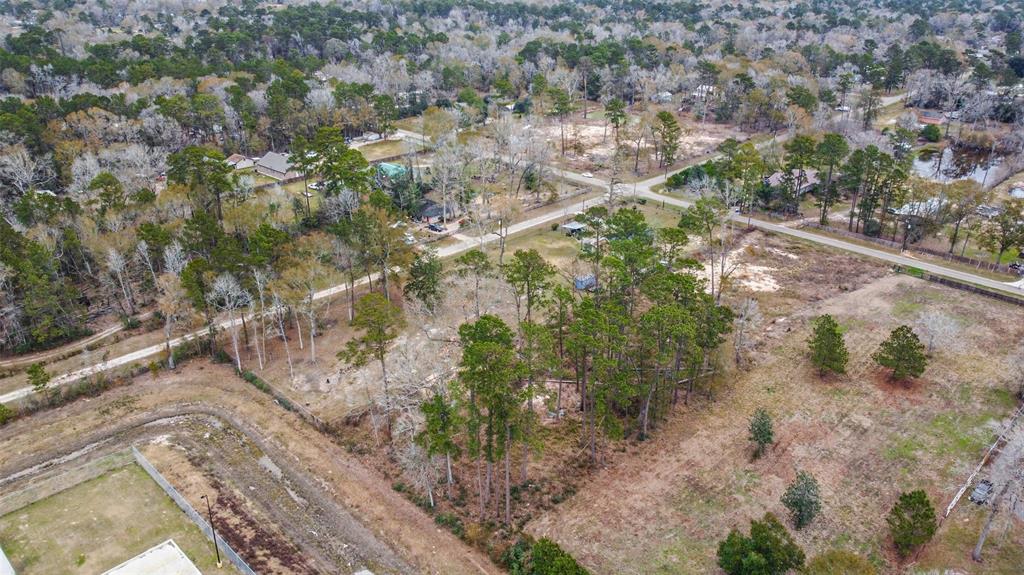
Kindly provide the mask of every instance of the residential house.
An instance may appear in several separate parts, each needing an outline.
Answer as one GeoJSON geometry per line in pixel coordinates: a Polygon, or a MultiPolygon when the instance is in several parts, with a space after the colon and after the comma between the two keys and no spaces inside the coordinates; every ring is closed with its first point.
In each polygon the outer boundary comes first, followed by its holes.
{"type": "Polygon", "coordinates": [[[459,216],[459,209],[457,204],[450,201],[445,203],[443,210],[441,204],[429,199],[424,199],[421,203],[416,218],[420,221],[427,224],[445,221],[446,218],[449,222],[459,216]]]}
{"type": "MultiPolygon", "coordinates": [[[[800,188],[796,193],[799,195],[809,192],[816,186],[820,184],[820,181],[817,170],[812,169],[804,170],[802,183],[800,188]]],[[[786,185],[786,178],[783,172],[777,171],[764,180],[767,185],[773,188],[778,188],[786,185]]],[[[791,173],[794,183],[799,174],[799,171],[794,169],[791,173]]]]}
{"type": "Polygon", "coordinates": [[[931,198],[924,201],[906,203],[898,209],[892,209],[891,213],[901,216],[911,216],[926,217],[938,214],[943,207],[948,203],[944,198],[931,198]]]}
{"type": "Polygon", "coordinates": [[[705,100],[715,96],[717,92],[716,86],[703,84],[698,86],[691,94],[691,97],[698,100],[705,100]]]}
{"type": "Polygon", "coordinates": [[[672,102],[674,96],[672,92],[668,91],[663,91],[652,95],[650,97],[651,102],[659,104],[668,104],[672,102]]]}
{"type": "Polygon", "coordinates": [[[255,163],[257,173],[261,174],[274,179],[281,180],[298,176],[298,173],[294,171],[286,155],[275,152],[268,152],[255,163]]]}

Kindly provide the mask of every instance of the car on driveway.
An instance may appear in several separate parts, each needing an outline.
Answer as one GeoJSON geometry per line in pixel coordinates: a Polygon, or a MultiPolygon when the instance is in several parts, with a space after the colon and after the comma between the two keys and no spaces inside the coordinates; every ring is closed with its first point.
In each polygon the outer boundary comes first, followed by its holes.
{"type": "Polygon", "coordinates": [[[441,233],[446,231],[446,227],[444,225],[437,223],[432,223],[427,226],[429,230],[434,232],[441,233]]]}

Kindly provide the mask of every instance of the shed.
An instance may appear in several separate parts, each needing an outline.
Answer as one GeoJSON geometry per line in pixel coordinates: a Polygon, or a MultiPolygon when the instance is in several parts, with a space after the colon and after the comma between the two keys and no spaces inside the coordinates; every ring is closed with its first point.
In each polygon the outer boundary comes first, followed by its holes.
{"type": "Polygon", "coordinates": [[[226,159],[226,163],[232,168],[236,170],[240,170],[250,168],[254,166],[255,162],[251,159],[241,154],[235,153],[230,156],[226,159]]]}
{"type": "Polygon", "coordinates": [[[993,487],[992,481],[987,480],[981,480],[968,498],[973,502],[980,505],[986,503],[991,495],[993,487]]]}
{"type": "Polygon", "coordinates": [[[294,174],[291,163],[289,161],[287,156],[276,152],[267,152],[256,164],[256,171],[261,174],[279,180],[287,178],[294,174]]]}
{"type": "Polygon", "coordinates": [[[573,220],[568,222],[563,223],[560,227],[568,236],[578,236],[587,229],[587,225],[578,221],[573,220]]]}

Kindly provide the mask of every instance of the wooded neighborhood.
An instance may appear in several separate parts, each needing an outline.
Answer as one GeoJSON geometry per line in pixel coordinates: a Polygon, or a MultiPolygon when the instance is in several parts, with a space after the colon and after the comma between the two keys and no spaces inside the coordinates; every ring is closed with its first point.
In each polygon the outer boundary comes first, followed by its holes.
{"type": "Polygon", "coordinates": [[[196,572],[353,573],[1017,573],[1024,564],[1024,323],[1024,50],[1024,4],[1018,1],[752,2],[631,0],[286,2],[27,0],[0,4],[0,449],[0,555],[19,574],[109,570],[162,548],[196,572]],[[170,520],[142,526],[147,510],[170,520]]]}

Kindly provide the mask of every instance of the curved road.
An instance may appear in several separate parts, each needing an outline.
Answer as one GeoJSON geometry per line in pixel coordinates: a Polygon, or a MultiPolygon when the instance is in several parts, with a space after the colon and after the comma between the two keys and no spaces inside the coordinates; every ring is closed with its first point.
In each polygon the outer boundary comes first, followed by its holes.
{"type": "MultiPolygon", "coordinates": [[[[756,219],[751,219],[749,224],[764,231],[790,236],[903,266],[916,267],[934,275],[948,278],[1015,295],[1024,295],[1021,283],[1008,283],[914,258],[756,219]]],[[[163,343],[125,354],[91,366],[54,377],[50,383],[51,387],[65,385],[104,371],[150,359],[167,349],[163,343]]],[[[682,208],[690,206],[692,202],[652,191],[653,187],[662,184],[676,170],[637,182],[619,184],[630,194],[682,208]]],[[[514,224],[508,228],[509,235],[514,235],[561,220],[600,201],[591,198],[514,224]]],[[[601,178],[581,174],[552,166],[551,173],[555,176],[571,182],[604,190],[610,189],[612,183],[601,178]]],[[[491,234],[483,238],[462,237],[458,242],[438,249],[439,257],[449,257],[497,240],[498,236],[491,234]]],[[[33,393],[32,387],[24,387],[0,396],[0,403],[6,403],[23,398],[33,393]]],[[[345,292],[349,286],[341,284],[316,293],[315,299],[322,299],[345,292]]],[[[171,346],[176,347],[194,338],[205,336],[207,331],[202,329],[171,340],[171,346]]],[[[418,142],[427,141],[422,135],[406,131],[399,131],[399,137],[418,142]]],[[[242,321],[238,319],[232,321],[222,321],[217,324],[218,329],[228,328],[242,321]]],[[[891,105],[903,96],[895,95],[883,99],[883,105],[891,105]]],[[[717,156],[710,154],[695,161],[704,162],[717,156]]],[[[733,219],[745,223],[748,218],[734,214],[733,219]]],[[[368,282],[364,277],[354,283],[358,287],[368,282]]],[[[788,135],[784,133],[776,142],[788,135]]]]}

